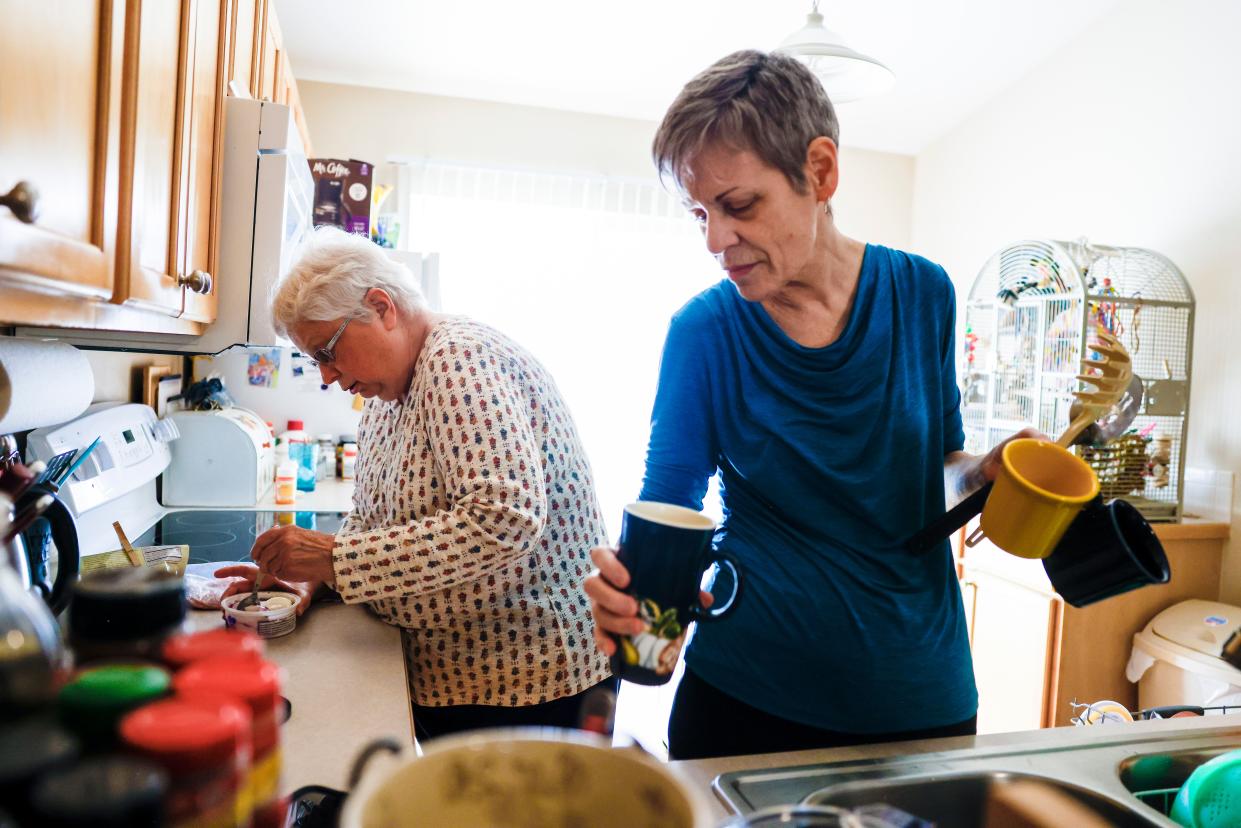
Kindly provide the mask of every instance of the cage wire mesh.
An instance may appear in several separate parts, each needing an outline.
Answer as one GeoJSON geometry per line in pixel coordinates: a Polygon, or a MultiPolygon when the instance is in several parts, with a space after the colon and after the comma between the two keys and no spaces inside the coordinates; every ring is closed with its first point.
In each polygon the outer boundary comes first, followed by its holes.
{"type": "Polygon", "coordinates": [[[1096,469],[1105,498],[1121,497],[1135,505],[1149,521],[1173,521],[1181,518],[1194,310],[1193,293],[1177,266],[1157,252],[1141,248],[1094,245],[1083,239],[1074,241],[1024,240],[1001,249],[986,262],[975,280],[966,303],[960,379],[967,450],[980,454],[1027,424],[1053,436],[1067,428],[1073,392],[1085,387],[1077,378],[1092,333],[1100,327],[1121,338],[1144,385],[1144,403],[1129,432],[1109,445],[1077,447],[1078,453],[1096,469]]]}

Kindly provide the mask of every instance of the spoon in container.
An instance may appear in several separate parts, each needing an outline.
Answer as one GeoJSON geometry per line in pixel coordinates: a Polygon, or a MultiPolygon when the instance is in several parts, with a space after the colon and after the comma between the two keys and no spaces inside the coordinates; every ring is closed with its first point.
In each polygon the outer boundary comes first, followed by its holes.
{"type": "Polygon", "coordinates": [[[260,605],[261,603],[259,596],[260,583],[263,576],[262,570],[256,572],[252,587],[251,593],[240,601],[235,608],[239,610],[246,610],[260,605]]]}

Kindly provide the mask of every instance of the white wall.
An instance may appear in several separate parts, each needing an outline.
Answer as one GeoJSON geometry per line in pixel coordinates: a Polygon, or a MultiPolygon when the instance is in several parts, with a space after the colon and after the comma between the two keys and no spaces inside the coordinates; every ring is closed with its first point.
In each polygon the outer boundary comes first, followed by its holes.
{"type": "MultiPolygon", "coordinates": [[[[1197,297],[1197,307],[1187,459],[1190,465],[1241,472],[1241,372],[1237,368],[1241,256],[1241,55],[1235,40],[1241,29],[1241,5],[1231,0],[1193,0],[1181,3],[1135,0],[1122,4],[1049,60],[917,157],[912,235],[915,250],[946,265],[963,296],[988,255],[1011,240],[1034,237],[1069,239],[1084,235],[1098,243],[1147,247],[1167,255],[1185,273],[1197,297]]],[[[1241,604],[1241,546],[1239,542],[1225,560],[1223,600],[1241,604]]],[[[1241,521],[1234,503],[1233,533],[1241,537],[1241,521]]]]}
{"type": "MultiPolygon", "coordinates": [[[[496,167],[641,178],[654,178],[649,151],[656,126],[654,122],[304,80],[298,85],[315,154],[320,157],[355,158],[378,164],[393,158],[427,158],[496,167]]],[[[844,147],[841,158],[842,183],[833,206],[842,229],[854,237],[908,249],[912,222],[913,158],[844,147]]],[[[847,108],[841,112],[843,131],[848,134],[847,108]]]]}

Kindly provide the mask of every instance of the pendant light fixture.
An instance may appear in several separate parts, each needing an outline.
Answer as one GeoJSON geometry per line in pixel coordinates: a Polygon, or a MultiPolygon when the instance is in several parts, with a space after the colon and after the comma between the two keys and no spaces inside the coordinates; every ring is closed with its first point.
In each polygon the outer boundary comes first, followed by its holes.
{"type": "Polygon", "coordinates": [[[859,53],[845,44],[840,34],[826,28],[818,11],[819,1],[815,0],[804,27],[790,35],[775,50],[794,57],[807,65],[819,78],[832,101],[838,103],[855,100],[888,91],[895,84],[895,75],[887,66],[875,58],[859,53]]]}

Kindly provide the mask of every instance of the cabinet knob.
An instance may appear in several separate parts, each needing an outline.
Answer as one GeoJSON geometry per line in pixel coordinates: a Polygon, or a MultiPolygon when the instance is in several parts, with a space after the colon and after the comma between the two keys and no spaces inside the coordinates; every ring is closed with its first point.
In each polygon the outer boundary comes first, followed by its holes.
{"type": "Polygon", "coordinates": [[[196,270],[188,275],[182,275],[178,277],[178,285],[189,289],[190,291],[201,294],[208,294],[212,291],[213,280],[210,274],[201,270],[196,270]]]}
{"type": "Polygon", "coordinates": [[[32,223],[36,220],[39,210],[38,200],[39,196],[37,189],[28,181],[19,181],[8,193],[0,197],[0,204],[9,208],[15,218],[24,223],[32,223]]]}

